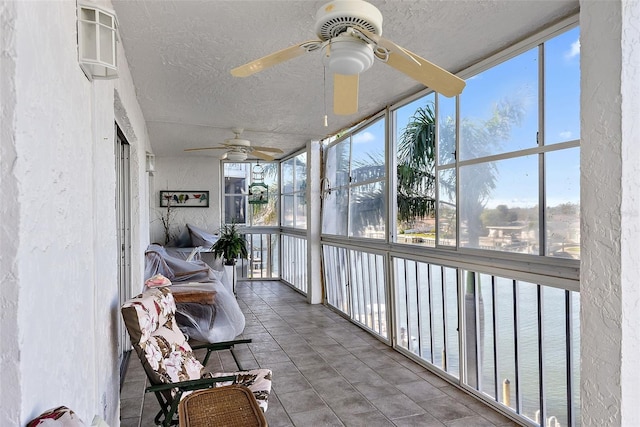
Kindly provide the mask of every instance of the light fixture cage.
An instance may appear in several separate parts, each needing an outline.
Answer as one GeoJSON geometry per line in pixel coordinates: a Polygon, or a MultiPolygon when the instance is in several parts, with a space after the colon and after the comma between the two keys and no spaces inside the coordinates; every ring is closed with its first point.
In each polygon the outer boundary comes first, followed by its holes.
{"type": "Polygon", "coordinates": [[[117,68],[117,19],[114,11],[104,8],[84,3],[79,3],[77,11],[78,37],[78,60],[81,68],[89,80],[98,79],[110,79],[118,77],[117,68]]]}

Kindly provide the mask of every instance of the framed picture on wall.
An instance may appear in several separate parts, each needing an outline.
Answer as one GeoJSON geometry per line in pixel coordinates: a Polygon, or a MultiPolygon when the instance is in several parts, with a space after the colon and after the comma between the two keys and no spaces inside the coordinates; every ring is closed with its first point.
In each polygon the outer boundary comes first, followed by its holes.
{"type": "Polygon", "coordinates": [[[173,207],[198,207],[205,208],[209,207],[209,191],[187,191],[177,190],[173,191],[169,190],[160,191],[160,207],[166,207],[170,205],[173,207]]]}

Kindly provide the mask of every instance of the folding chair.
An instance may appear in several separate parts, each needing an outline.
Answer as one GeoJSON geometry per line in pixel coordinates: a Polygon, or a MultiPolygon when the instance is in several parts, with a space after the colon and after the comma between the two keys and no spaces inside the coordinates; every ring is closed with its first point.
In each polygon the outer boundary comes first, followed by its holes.
{"type": "Polygon", "coordinates": [[[257,369],[245,371],[238,365],[240,371],[228,373],[203,373],[203,366],[193,354],[193,350],[203,348],[207,350],[204,365],[212,352],[225,349],[233,349],[235,344],[247,343],[251,340],[241,340],[199,345],[192,348],[178,327],[175,318],[176,304],[169,288],[163,287],[149,290],[124,303],[121,310],[133,346],[143,366],[151,385],[145,391],[154,393],[160,405],[160,410],[154,420],[157,425],[170,426],[178,423],[174,418],[181,398],[196,390],[235,384],[246,386],[252,393],[262,411],[266,411],[271,387],[271,371],[267,369],[257,369]]]}

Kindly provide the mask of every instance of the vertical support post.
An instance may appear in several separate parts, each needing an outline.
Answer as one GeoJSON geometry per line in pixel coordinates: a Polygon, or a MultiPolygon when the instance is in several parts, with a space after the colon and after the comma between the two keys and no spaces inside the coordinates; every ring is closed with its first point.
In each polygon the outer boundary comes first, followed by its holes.
{"type": "Polygon", "coordinates": [[[321,266],[321,187],[320,182],[322,173],[321,166],[321,146],[320,141],[309,141],[307,144],[307,191],[306,195],[307,219],[307,281],[308,285],[307,298],[308,303],[313,304],[318,304],[323,302],[323,286],[321,266]]]}

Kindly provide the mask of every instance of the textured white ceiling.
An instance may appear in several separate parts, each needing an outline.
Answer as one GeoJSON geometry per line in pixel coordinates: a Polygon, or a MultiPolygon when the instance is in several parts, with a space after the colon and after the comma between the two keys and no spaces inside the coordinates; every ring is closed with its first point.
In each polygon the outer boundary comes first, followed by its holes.
{"type": "MultiPolygon", "coordinates": [[[[297,43],[317,38],[313,31],[316,11],[327,1],[322,0],[236,1],[147,1],[115,0],[113,4],[119,20],[121,38],[148,128],[154,153],[158,156],[220,156],[225,151],[213,150],[184,153],[183,148],[214,146],[233,136],[232,127],[245,128],[243,136],[257,146],[280,147],[287,153],[304,146],[308,140],[322,138],[350,125],[423,88],[420,84],[378,61],[360,77],[359,112],[350,116],[332,115],[332,80],[328,74],[325,89],[321,53],[316,52],[304,55],[246,78],[233,78],[229,72],[232,68],[297,43]],[[329,126],[323,127],[325,91],[329,126]]],[[[549,23],[579,10],[577,0],[370,0],[383,14],[383,36],[450,71],[456,72],[540,29],[549,23]]]]}

